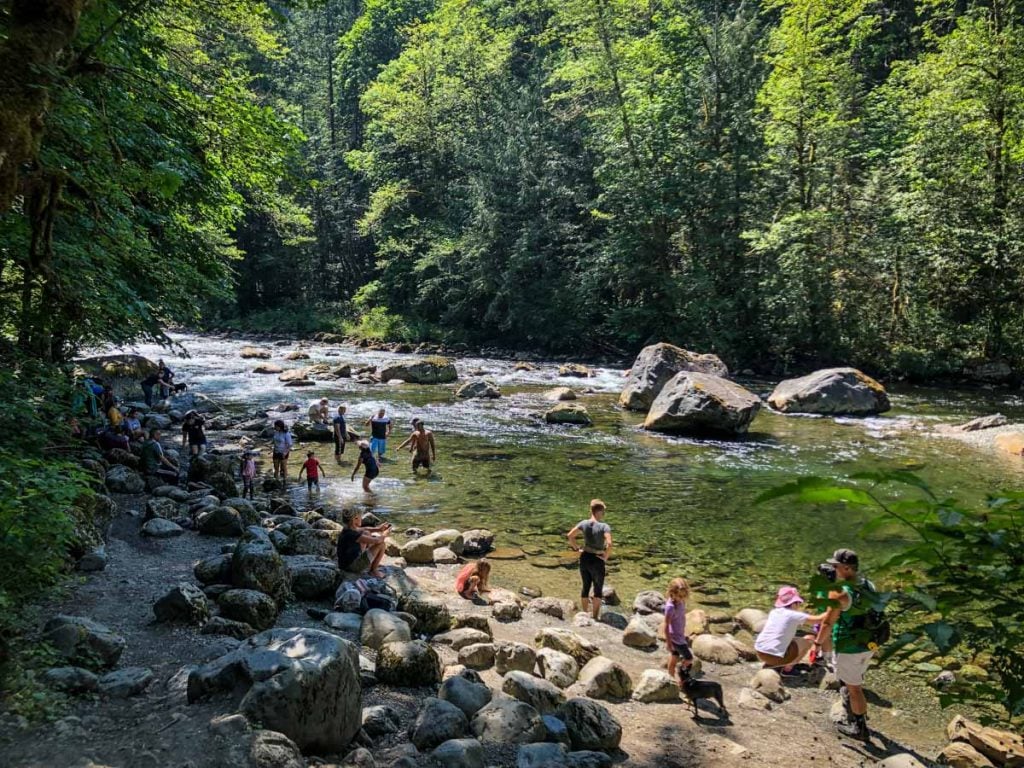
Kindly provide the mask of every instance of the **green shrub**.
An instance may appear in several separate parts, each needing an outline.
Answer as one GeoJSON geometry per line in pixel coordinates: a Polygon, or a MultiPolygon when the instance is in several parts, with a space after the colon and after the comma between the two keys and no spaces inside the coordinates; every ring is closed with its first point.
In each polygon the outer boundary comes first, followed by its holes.
{"type": "Polygon", "coordinates": [[[416,337],[404,319],[400,316],[392,314],[384,307],[373,307],[362,313],[356,321],[344,323],[344,333],[363,339],[378,341],[414,341],[416,337]]]}

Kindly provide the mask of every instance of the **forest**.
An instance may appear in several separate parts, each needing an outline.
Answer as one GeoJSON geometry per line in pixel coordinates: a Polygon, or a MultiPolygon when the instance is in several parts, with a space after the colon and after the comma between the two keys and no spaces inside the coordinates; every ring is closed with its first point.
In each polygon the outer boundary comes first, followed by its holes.
{"type": "Polygon", "coordinates": [[[58,361],[89,343],[159,337],[167,324],[291,331],[333,330],[385,340],[432,340],[556,352],[633,354],[643,343],[662,339],[720,355],[731,364],[774,373],[839,361],[886,374],[931,379],[988,363],[1003,371],[1024,361],[1022,300],[1024,147],[1024,3],[1010,0],[328,0],[316,2],[92,0],[8,0],[0,5],[0,282],[4,336],[20,351],[58,361]]]}

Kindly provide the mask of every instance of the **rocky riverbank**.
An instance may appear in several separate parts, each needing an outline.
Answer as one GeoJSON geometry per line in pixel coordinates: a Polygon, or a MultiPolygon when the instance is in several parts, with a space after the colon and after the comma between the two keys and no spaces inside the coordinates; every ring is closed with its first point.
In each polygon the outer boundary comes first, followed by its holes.
{"type": "MultiPolygon", "coordinates": [[[[58,653],[41,679],[67,706],[54,724],[36,725],[7,715],[0,722],[3,763],[10,766],[288,766],[586,766],[786,765],[814,761],[853,767],[915,748],[930,755],[938,744],[900,746],[884,737],[896,708],[876,705],[872,724],[879,736],[867,747],[837,738],[829,721],[838,697],[814,672],[785,682],[757,670],[749,643],[764,615],[759,611],[692,611],[688,621],[704,678],[722,683],[728,716],[705,700],[694,715],[662,668],[666,657],[656,638],[660,594],[642,592],[632,606],[609,609],[598,623],[576,612],[571,601],[495,589],[492,605],[477,605],[453,594],[457,561],[491,546],[485,533],[411,531],[391,544],[386,583],[398,610],[334,611],[335,589],[345,578],[332,559],[340,509],[297,511],[270,481],[255,502],[238,499],[228,453],[195,462],[188,489],[145,483],[128,456],[90,457],[86,462],[117,508],[104,548],[89,552],[78,564],[87,574],[62,602],[42,607],[40,634],[58,653]]],[[[173,422],[179,408],[149,418],[173,422]]],[[[188,405],[216,409],[191,395],[188,405]]]]}

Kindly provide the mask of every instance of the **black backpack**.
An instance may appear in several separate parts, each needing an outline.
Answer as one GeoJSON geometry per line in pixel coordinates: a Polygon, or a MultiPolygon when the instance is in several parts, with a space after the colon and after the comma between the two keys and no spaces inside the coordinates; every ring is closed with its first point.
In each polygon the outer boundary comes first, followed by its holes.
{"type": "Polygon", "coordinates": [[[867,645],[881,646],[891,639],[891,625],[885,614],[889,596],[878,592],[873,583],[865,578],[854,589],[850,611],[854,612],[851,617],[852,621],[851,625],[856,637],[867,645]]]}

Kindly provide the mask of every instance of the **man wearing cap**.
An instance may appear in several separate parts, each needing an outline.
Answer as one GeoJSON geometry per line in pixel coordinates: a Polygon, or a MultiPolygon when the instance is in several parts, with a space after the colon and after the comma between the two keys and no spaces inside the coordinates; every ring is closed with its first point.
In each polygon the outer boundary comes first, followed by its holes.
{"type": "Polygon", "coordinates": [[[756,639],[754,647],[758,657],[767,668],[783,667],[786,672],[805,656],[812,646],[814,639],[813,634],[797,638],[796,634],[801,625],[812,624],[822,621],[828,613],[815,616],[802,611],[804,600],[794,586],[784,586],[779,588],[773,610],[768,615],[764,626],[756,639]]]}
{"type": "Polygon", "coordinates": [[[867,703],[864,688],[864,679],[873,654],[856,623],[859,612],[851,611],[858,599],[858,593],[853,585],[863,583],[873,589],[872,584],[858,575],[859,557],[855,551],[844,548],[836,550],[827,562],[835,567],[836,581],[842,583],[841,589],[829,593],[828,597],[832,604],[819,630],[814,644],[819,651],[827,632],[831,629],[831,633],[836,662],[836,675],[848,692],[848,711],[852,722],[837,725],[841,733],[867,742],[871,737],[866,723],[867,703]]]}

